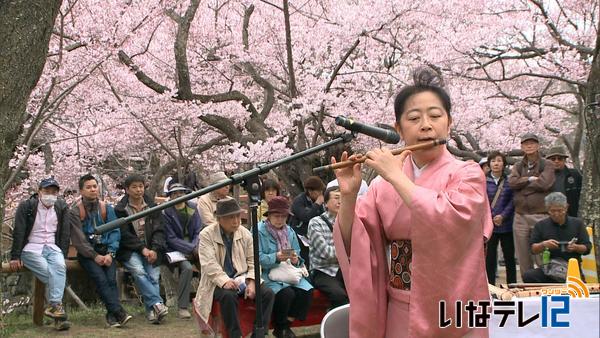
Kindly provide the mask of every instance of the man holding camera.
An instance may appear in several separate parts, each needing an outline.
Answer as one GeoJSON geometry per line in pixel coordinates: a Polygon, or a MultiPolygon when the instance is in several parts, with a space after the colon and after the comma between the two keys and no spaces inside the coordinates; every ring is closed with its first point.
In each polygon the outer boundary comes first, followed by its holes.
{"type": "Polygon", "coordinates": [[[81,220],[73,225],[71,231],[71,239],[78,252],[78,259],[80,264],[94,282],[98,293],[106,308],[106,322],[109,327],[122,327],[133,317],[126,313],[120,303],[116,279],[116,264],[115,255],[119,247],[120,235],[120,230],[117,228],[99,235],[95,235],[95,229],[102,224],[115,220],[116,216],[113,207],[99,200],[98,184],[93,175],[83,175],[79,180],[80,200],[72,207],[71,211],[76,219],[81,220]]]}
{"type": "Polygon", "coordinates": [[[584,224],[581,219],[573,217],[567,215],[568,205],[566,196],[560,192],[553,192],[546,196],[544,201],[549,217],[537,223],[534,228],[530,240],[531,253],[538,254],[548,249],[550,253],[550,257],[551,261],[546,266],[525,271],[523,279],[524,283],[563,283],[567,277],[562,275],[562,270],[566,271],[567,264],[570,258],[576,258],[581,264],[581,256],[589,253],[591,249],[592,245],[584,224]],[[560,274],[553,272],[553,265],[562,266],[560,274]]]}

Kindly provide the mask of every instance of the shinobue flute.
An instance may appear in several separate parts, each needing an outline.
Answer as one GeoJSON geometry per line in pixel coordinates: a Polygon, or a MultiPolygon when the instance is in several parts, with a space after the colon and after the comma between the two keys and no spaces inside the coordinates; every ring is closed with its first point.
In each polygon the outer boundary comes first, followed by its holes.
{"type": "MultiPolygon", "coordinates": [[[[313,169],[314,173],[320,172],[326,170],[333,170],[337,169],[351,166],[358,163],[363,163],[366,161],[367,157],[361,154],[356,154],[360,157],[354,160],[348,160],[314,168],[313,169]]],[[[392,149],[391,151],[393,155],[398,155],[407,150],[418,150],[431,148],[446,143],[446,139],[438,139],[404,147],[404,148],[392,149]]]]}

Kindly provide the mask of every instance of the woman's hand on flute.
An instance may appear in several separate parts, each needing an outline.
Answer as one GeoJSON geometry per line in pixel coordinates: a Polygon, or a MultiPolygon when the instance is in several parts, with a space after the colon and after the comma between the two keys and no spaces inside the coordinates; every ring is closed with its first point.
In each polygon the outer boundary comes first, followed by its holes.
{"type": "Polygon", "coordinates": [[[367,158],[365,164],[374,169],[382,178],[391,183],[393,179],[398,177],[398,175],[404,175],[402,168],[405,160],[412,152],[408,150],[404,151],[399,155],[393,155],[390,149],[384,148],[376,149],[369,151],[366,155],[367,158]]]}
{"type": "MultiPolygon", "coordinates": [[[[360,188],[362,180],[361,171],[361,165],[362,164],[358,163],[351,166],[333,170],[338,180],[338,185],[340,190],[340,194],[344,196],[356,196],[360,188]]],[[[357,160],[361,155],[356,155],[348,156],[347,152],[343,152],[341,156],[340,161],[352,160],[357,160]]],[[[337,163],[335,157],[331,157],[331,163],[333,164],[337,163]]]]}

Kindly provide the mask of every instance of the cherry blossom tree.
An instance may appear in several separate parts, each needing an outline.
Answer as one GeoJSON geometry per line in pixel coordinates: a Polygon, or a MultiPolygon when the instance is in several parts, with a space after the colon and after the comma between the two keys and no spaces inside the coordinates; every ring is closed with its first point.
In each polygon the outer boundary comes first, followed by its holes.
{"type": "MultiPolygon", "coordinates": [[[[442,73],[453,100],[453,130],[450,148],[454,155],[477,160],[493,148],[518,156],[519,135],[529,130],[541,134],[546,145],[565,143],[577,168],[587,157],[585,119],[588,82],[598,23],[598,3],[593,0],[548,1],[530,0],[474,1],[429,0],[416,3],[401,1],[317,1],[179,0],[115,1],[80,0],[64,2],[57,20],[45,71],[28,107],[33,117],[45,102],[56,102],[38,141],[19,148],[13,162],[15,176],[21,167],[36,171],[23,161],[30,154],[52,156],[38,172],[52,172],[73,185],[77,175],[93,169],[116,179],[127,170],[142,169],[153,176],[153,188],[171,170],[200,166],[205,171],[223,169],[238,171],[327,141],[342,130],[332,125],[333,117],[344,114],[368,123],[393,124],[392,100],[399,87],[409,82],[412,69],[426,64],[442,73]]],[[[341,147],[281,168],[277,173],[289,184],[299,184],[310,172],[311,167],[328,162],[329,154],[339,154],[341,147]]],[[[352,150],[363,152],[380,144],[363,136],[351,145],[352,150]]]]}

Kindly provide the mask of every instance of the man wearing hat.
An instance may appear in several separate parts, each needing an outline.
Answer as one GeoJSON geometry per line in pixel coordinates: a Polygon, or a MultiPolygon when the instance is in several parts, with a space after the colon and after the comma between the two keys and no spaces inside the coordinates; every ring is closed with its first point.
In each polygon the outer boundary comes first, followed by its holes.
{"type": "MultiPolygon", "coordinates": [[[[198,206],[204,226],[213,225],[217,225],[218,223],[214,213],[215,213],[217,202],[222,199],[228,197],[229,191],[229,186],[225,186],[207,194],[203,195],[198,198],[198,206]]],[[[224,172],[220,171],[212,174],[209,178],[209,185],[212,185],[228,179],[228,178],[224,172]]]]}
{"type": "Polygon", "coordinates": [[[578,170],[573,168],[568,168],[565,163],[568,156],[564,147],[557,146],[550,149],[545,159],[552,161],[554,165],[556,178],[552,190],[554,192],[561,192],[567,197],[568,207],[568,215],[572,217],[577,217],[579,205],[580,194],[582,186],[582,176],[578,170]]]}
{"type": "Polygon", "coordinates": [[[549,161],[541,157],[539,150],[539,137],[532,133],[526,133],[521,138],[521,148],[525,155],[522,160],[515,164],[508,179],[508,183],[514,194],[515,218],[514,216],[513,230],[516,253],[519,263],[522,278],[525,272],[533,268],[534,259],[537,265],[541,267],[541,258],[537,255],[533,257],[530,250],[529,242],[534,225],[547,217],[543,199],[552,191],[555,178],[554,171],[554,165],[549,161]]]}
{"type": "MultiPolygon", "coordinates": [[[[239,296],[254,299],[256,293],[255,285],[253,239],[249,230],[241,226],[241,216],[242,210],[236,200],[232,198],[226,198],[217,202],[216,212],[215,212],[218,224],[210,225],[203,229],[200,235],[199,251],[201,267],[201,277],[194,302],[195,310],[204,323],[208,323],[213,299],[220,303],[220,312],[227,330],[228,336],[232,338],[241,337],[247,333],[242,333],[239,319],[238,310],[239,296]]],[[[262,309],[263,327],[268,330],[274,299],[274,294],[272,290],[261,283],[260,290],[262,309]]]]}
{"type": "Polygon", "coordinates": [[[66,279],[66,267],[65,260],[68,250],[70,238],[70,227],[75,220],[64,200],[58,199],[59,183],[53,178],[47,178],[40,181],[37,194],[20,203],[15,214],[10,266],[12,271],[16,271],[25,266],[42,282],[46,285],[48,306],[44,311],[45,315],[56,320],[56,329],[65,330],[70,327],[62,301],[66,279]]]}
{"type": "MultiPolygon", "coordinates": [[[[167,265],[172,272],[176,266],[179,270],[179,278],[177,291],[178,317],[186,320],[192,316],[188,310],[190,302],[190,291],[192,276],[193,276],[192,263],[198,263],[198,242],[202,224],[200,215],[195,204],[189,201],[183,201],[169,208],[164,211],[166,238],[169,253],[176,251],[184,255],[187,259],[167,265]]],[[[167,193],[169,199],[174,200],[192,191],[180,183],[174,183],[170,187],[167,193]]]]}

